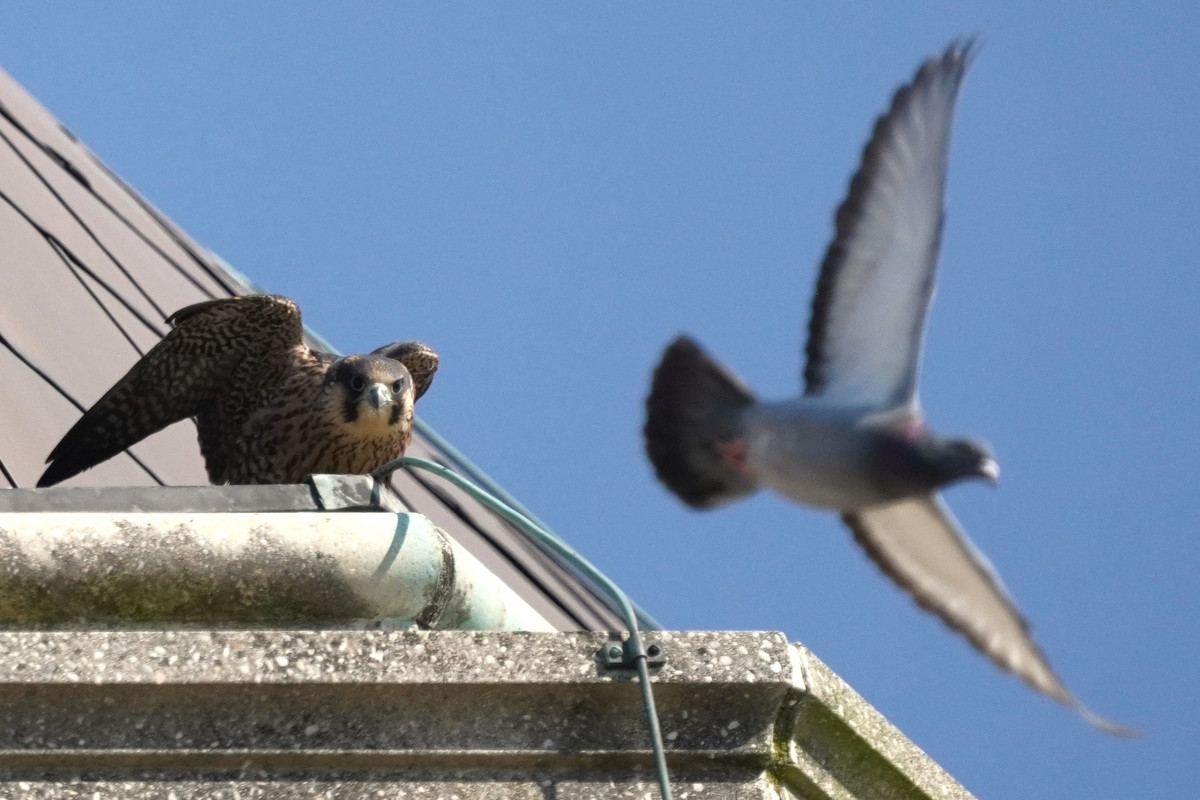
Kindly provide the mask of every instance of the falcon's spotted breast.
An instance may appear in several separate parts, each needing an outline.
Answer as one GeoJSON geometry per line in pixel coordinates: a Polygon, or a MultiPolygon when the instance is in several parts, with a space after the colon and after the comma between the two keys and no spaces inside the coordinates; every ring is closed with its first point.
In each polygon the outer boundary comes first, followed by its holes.
{"type": "Polygon", "coordinates": [[[50,454],[38,487],[54,485],[113,457],[139,441],[173,423],[189,417],[195,420],[208,475],[213,484],[296,483],[315,473],[366,473],[403,454],[411,439],[414,402],[428,389],[439,363],[437,354],[416,340],[392,343],[367,354],[339,357],[311,349],[304,342],[299,307],[287,297],[252,295],[202,302],[181,309],[167,320],[174,328],[70,429],[50,454]]]}

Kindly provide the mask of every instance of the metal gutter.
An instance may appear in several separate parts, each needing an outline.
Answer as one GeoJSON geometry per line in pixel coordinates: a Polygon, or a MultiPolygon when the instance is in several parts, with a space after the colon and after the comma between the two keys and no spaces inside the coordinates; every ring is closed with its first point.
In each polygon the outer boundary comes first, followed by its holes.
{"type": "Polygon", "coordinates": [[[104,626],[193,625],[232,627],[276,625],[316,628],[372,623],[480,630],[554,630],[551,624],[454,540],[421,514],[384,512],[355,494],[374,483],[360,479],[343,485],[336,479],[325,487],[238,487],[270,491],[230,491],[230,487],[102,490],[70,489],[0,491],[0,568],[0,627],[76,627],[81,623],[104,626]],[[102,506],[133,500],[145,508],[153,496],[161,508],[169,499],[186,500],[193,510],[115,512],[102,506]],[[291,503],[291,510],[246,511],[245,506],[279,506],[291,503]],[[328,504],[367,511],[324,510],[328,504]],[[76,510],[33,510],[38,504],[76,510]]]}

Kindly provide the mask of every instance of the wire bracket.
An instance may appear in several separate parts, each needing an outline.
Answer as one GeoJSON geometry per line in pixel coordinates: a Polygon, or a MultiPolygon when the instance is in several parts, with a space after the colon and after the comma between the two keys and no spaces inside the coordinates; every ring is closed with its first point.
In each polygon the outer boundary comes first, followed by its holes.
{"type": "Polygon", "coordinates": [[[563,541],[502,501],[441,464],[415,457],[402,456],[383,465],[370,474],[377,479],[402,466],[421,468],[441,476],[465,491],[539,542],[555,551],[601,586],[619,605],[629,630],[629,639],[624,642],[610,642],[600,653],[606,664],[611,653],[622,668],[630,666],[637,671],[658,782],[662,800],[673,800],[661,729],[654,701],[649,668],[653,657],[660,665],[666,661],[661,644],[656,642],[644,649],[633,604],[621,589],[563,541]]]}
{"type": "MultiPolygon", "coordinates": [[[[638,659],[642,655],[634,651],[633,640],[607,642],[601,649],[601,656],[604,666],[610,669],[636,669],[638,659]]],[[[666,656],[665,651],[661,643],[655,640],[647,640],[645,644],[645,657],[647,666],[651,668],[661,668],[666,662],[666,656]]]]}

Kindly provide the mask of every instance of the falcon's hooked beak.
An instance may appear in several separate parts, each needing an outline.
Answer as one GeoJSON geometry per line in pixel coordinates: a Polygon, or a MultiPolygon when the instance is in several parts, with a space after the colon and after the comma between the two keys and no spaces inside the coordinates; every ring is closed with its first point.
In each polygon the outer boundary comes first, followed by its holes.
{"type": "Polygon", "coordinates": [[[381,383],[376,382],[369,386],[364,393],[364,398],[369,405],[376,409],[381,409],[394,402],[391,392],[388,387],[381,383]]]}
{"type": "Polygon", "coordinates": [[[999,465],[994,459],[986,458],[980,462],[978,469],[978,474],[993,485],[998,485],[1000,473],[999,465]]]}

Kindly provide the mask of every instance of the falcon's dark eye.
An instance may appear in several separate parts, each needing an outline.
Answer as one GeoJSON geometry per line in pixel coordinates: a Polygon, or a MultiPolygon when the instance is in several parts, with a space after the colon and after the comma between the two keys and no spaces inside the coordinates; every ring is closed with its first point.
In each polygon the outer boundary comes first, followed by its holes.
{"type": "Polygon", "coordinates": [[[393,383],[392,388],[393,392],[397,394],[401,393],[402,385],[402,380],[398,380],[393,383]]]}
{"type": "Polygon", "coordinates": [[[357,375],[352,378],[350,385],[353,391],[362,391],[365,386],[365,379],[361,375],[357,375]]]}

